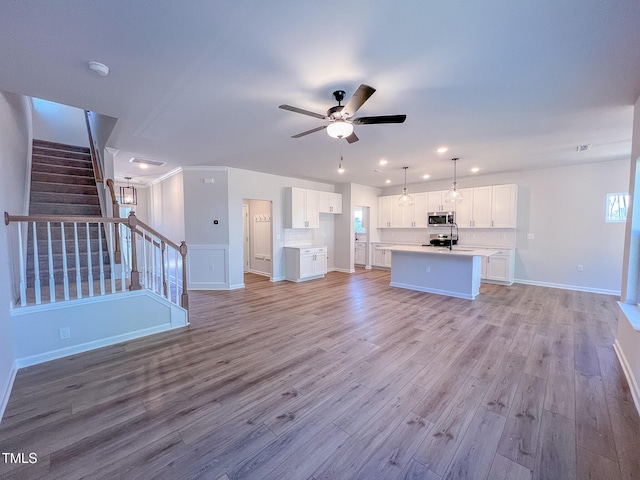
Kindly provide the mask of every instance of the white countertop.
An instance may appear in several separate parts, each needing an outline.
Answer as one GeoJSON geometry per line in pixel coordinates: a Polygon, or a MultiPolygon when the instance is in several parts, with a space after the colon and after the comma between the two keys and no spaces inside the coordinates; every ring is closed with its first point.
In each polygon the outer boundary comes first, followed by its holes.
{"type": "Polygon", "coordinates": [[[299,245],[295,246],[285,246],[282,248],[288,248],[301,250],[304,249],[323,248],[326,248],[326,245],[299,245]]]}
{"type": "Polygon", "coordinates": [[[410,245],[393,245],[388,247],[383,247],[384,249],[392,251],[417,253],[426,254],[451,255],[468,256],[478,256],[487,257],[501,252],[501,250],[484,248],[469,247],[454,245],[452,251],[447,247],[424,246],[410,245]]]}

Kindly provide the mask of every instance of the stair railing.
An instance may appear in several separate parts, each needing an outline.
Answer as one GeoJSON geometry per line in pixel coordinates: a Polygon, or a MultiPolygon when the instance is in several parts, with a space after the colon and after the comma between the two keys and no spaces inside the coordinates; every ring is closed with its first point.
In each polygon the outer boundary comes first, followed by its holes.
{"type": "Polygon", "coordinates": [[[89,216],[57,216],[51,215],[13,216],[5,212],[5,225],[15,224],[10,244],[19,250],[12,255],[19,258],[19,269],[18,288],[21,306],[35,305],[110,294],[131,290],[147,289],[188,310],[187,276],[186,267],[187,246],[184,240],[179,246],[143,222],[138,220],[133,212],[127,219],[89,216]],[[117,266],[114,260],[116,231],[118,235],[121,252],[127,252],[127,259],[117,266]],[[27,268],[23,240],[31,235],[32,270],[27,268]],[[130,245],[124,245],[125,240],[130,238],[130,245]]]}
{"type": "MultiPolygon", "coordinates": [[[[105,182],[109,190],[112,204],[112,218],[120,218],[120,207],[116,197],[114,181],[111,179],[107,179],[105,182]]],[[[115,246],[114,251],[114,260],[116,264],[121,264],[121,255],[119,233],[119,229],[116,229],[114,241],[115,246]]]]}

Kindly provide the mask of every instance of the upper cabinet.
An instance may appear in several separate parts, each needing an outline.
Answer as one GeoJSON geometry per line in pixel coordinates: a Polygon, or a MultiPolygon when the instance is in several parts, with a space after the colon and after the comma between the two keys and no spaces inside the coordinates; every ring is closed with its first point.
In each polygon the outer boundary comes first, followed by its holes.
{"type": "Polygon", "coordinates": [[[319,213],[323,213],[342,214],[342,195],[338,193],[318,191],[318,207],[319,213]]]}
{"type": "MultiPolygon", "coordinates": [[[[456,217],[456,222],[460,228],[516,228],[517,194],[517,185],[512,184],[459,189],[463,196],[463,201],[455,205],[456,217]]],[[[455,209],[444,201],[447,191],[409,193],[415,198],[414,207],[399,207],[398,202],[399,195],[384,196],[378,197],[378,228],[426,228],[428,224],[427,212],[450,211],[455,209]]]]}
{"type": "Polygon", "coordinates": [[[431,192],[426,192],[427,210],[429,212],[437,212],[448,211],[452,208],[447,206],[444,199],[447,191],[435,191],[431,192]]]}
{"type": "Polygon", "coordinates": [[[294,187],[287,187],[285,190],[285,205],[284,228],[319,228],[319,213],[342,213],[342,195],[337,193],[318,191],[294,187]]]}
{"type": "Polygon", "coordinates": [[[384,196],[378,197],[378,228],[426,228],[428,223],[427,212],[427,192],[422,192],[410,195],[414,197],[414,206],[400,206],[398,202],[399,195],[384,196]]]}
{"type": "Polygon", "coordinates": [[[287,187],[285,190],[285,209],[284,228],[319,228],[318,200],[316,191],[293,187],[287,187]]]}
{"type": "Polygon", "coordinates": [[[500,185],[470,188],[460,190],[463,196],[463,201],[458,204],[456,210],[456,222],[460,228],[516,228],[517,190],[517,185],[513,184],[500,185]]]}

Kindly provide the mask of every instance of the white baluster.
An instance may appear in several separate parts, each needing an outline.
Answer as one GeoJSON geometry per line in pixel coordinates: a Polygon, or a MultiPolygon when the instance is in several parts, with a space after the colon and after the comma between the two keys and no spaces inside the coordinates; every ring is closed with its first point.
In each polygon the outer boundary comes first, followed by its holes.
{"type": "Polygon", "coordinates": [[[87,255],[88,277],[88,282],[89,296],[92,297],[94,296],[93,282],[92,261],[91,255],[90,234],[90,229],[89,224],[90,223],[86,222],[86,233],[87,255]]]}
{"type": "Polygon", "coordinates": [[[74,222],[74,239],[75,257],[76,279],[76,290],[77,298],[82,298],[82,284],[80,268],[79,244],[78,239],[78,235],[77,224],[78,223],[74,222]]]}
{"type": "Polygon", "coordinates": [[[62,244],[62,252],[63,274],[63,279],[64,299],[68,301],[70,297],[69,292],[68,263],[67,262],[66,237],[64,227],[64,222],[61,222],[60,224],[62,244]]]}
{"type": "Polygon", "coordinates": [[[121,288],[123,292],[126,291],[126,280],[127,266],[129,258],[129,251],[125,247],[125,240],[126,242],[125,234],[127,233],[127,229],[122,226],[122,224],[118,224],[118,228],[120,229],[120,239],[122,256],[121,259],[121,288]]]}
{"type": "Polygon", "coordinates": [[[105,284],[104,263],[103,259],[102,236],[102,230],[101,223],[97,223],[98,229],[99,258],[100,280],[100,294],[105,296],[105,284]]]}
{"type": "Polygon", "coordinates": [[[141,277],[143,280],[145,288],[149,288],[149,283],[147,263],[147,250],[146,245],[147,243],[145,239],[146,237],[146,232],[142,227],[142,251],[143,265],[143,269],[141,277]]]}
{"type": "Polygon", "coordinates": [[[33,222],[33,250],[34,272],[34,283],[36,300],[36,304],[41,304],[41,292],[40,277],[39,260],[37,240],[36,222],[33,222]]]}
{"type": "Polygon", "coordinates": [[[157,294],[156,277],[156,252],[152,236],[150,248],[152,253],[151,262],[151,271],[152,285],[151,287],[152,291],[156,292],[157,294]]]}
{"type": "MultiPolygon", "coordinates": [[[[22,222],[18,222],[18,240],[19,258],[20,292],[20,296],[21,306],[27,306],[26,281],[26,276],[24,260],[23,242],[22,227],[22,222]]],[[[26,224],[27,228],[28,230],[28,224],[26,224]]]]}
{"type": "Polygon", "coordinates": [[[114,231],[114,225],[116,229],[118,224],[109,223],[109,234],[108,248],[110,263],[110,267],[111,293],[116,293],[116,276],[114,254],[114,244],[115,240],[114,231]]]}
{"type": "Polygon", "coordinates": [[[53,258],[51,236],[51,226],[50,222],[47,222],[47,250],[48,256],[49,278],[49,284],[50,302],[55,304],[55,282],[54,273],[53,258]]]}

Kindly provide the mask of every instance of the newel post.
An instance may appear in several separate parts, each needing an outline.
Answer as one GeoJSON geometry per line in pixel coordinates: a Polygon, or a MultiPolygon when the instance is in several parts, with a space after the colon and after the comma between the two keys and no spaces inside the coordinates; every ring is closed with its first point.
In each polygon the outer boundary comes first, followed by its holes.
{"type": "Polygon", "coordinates": [[[138,222],[136,217],[135,212],[131,211],[128,220],[128,226],[131,232],[131,283],[129,289],[132,290],[139,290],[142,288],[140,284],[140,274],[138,270],[137,263],[137,256],[136,233],[136,227],[138,222]]]}
{"type": "MultiPolygon", "coordinates": [[[[107,179],[106,184],[109,190],[112,201],[112,218],[120,218],[120,208],[116,198],[115,192],[114,183],[112,179],[107,179]]],[[[119,224],[114,224],[115,228],[114,241],[114,264],[121,264],[121,256],[120,237],[119,224]]]]}
{"type": "Polygon", "coordinates": [[[182,286],[181,305],[184,309],[188,310],[189,306],[189,300],[187,286],[187,263],[186,259],[187,255],[187,245],[185,241],[182,241],[180,247],[180,253],[182,257],[182,286]]]}

